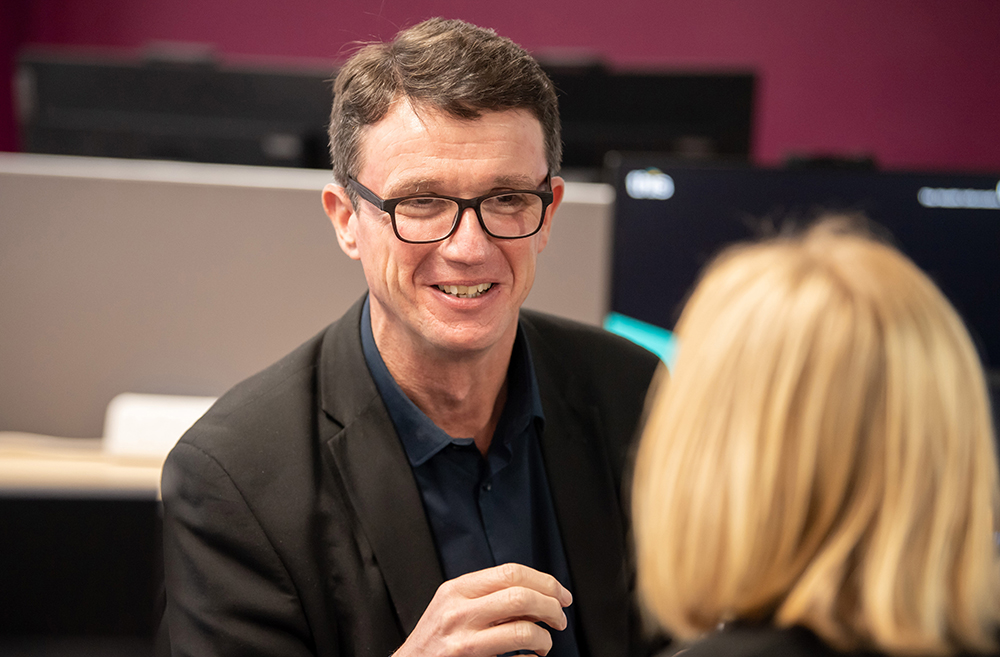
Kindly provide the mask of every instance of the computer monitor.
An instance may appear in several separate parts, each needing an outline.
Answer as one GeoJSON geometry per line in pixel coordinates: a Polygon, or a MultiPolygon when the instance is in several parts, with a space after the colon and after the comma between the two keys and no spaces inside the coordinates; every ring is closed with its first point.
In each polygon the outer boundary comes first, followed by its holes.
{"type": "Polygon", "coordinates": [[[699,161],[747,161],[751,150],[754,113],[755,75],[749,71],[632,70],[611,69],[599,64],[575,65],[562,64],[542,58],[541,64],[553,81],[559,100],[562,129],[564,175],[599,178],[608,152],[641,150],[668,153],[673,157],[699,161]]]}
{"type": "MultiPolygon", "coordinates": [[[[327,133],[335,68],[305,61],[300,66],[230,65],[217,61],[210,51],[173,44],[139,53],[107,53],[29,48],[19,55],[16,88],[23,148],[26,152],[317,168],[330,168],[327,133]]],[[[649,149],[700,160],[747,160],[751,147],[755,75],[746,71],[611,70],[601,65],[569,65],[543,59],[542,65],[555,84],[560,103],[564,174],[587,180],[599,178],[607,151],[649,149]]]]}
{"type": "Polygon", "coordinates": [[[169,52],[143,56],[115,55],[30,49],[19,55],[17,92],[23,149],[28,152],[56,154],[318,168],[330,168],[326,133],[332,96],[331,69],[231,66],[218,63],[208,56],[182,58],[169,52]]]}
{"type": "Polygon", "coordinates": [[[686,297],[703,267],[728,243],[758,237],[792,222],[803,226],[823,211],[862,212],[938,284],[965,320],[996,389],[1000,355],[1000,174],[958,174],[829,169],[786,170],[745,167],[690,167],[656,155],[623,154],[614,176],[617,185],[612,272],[611,311],[666,329],[673,328],[686,297]]]}
{"type": "Polygon", "coordinates": [[[0,489],[0,599],[0,654],[14,656],[27,655],[38,656],[83,657],[100,654],[110,657],[153,657],[163,607],[160,504],[153,494],[96,490],[60,490],[13,489],[5,483],[0,489]]]}

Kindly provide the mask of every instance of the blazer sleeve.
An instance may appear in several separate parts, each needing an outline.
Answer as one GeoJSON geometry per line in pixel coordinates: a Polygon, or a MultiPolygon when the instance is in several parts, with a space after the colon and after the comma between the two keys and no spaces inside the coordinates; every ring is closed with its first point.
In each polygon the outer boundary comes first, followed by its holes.
{"type": "Polygon", "coordinates": [[[217,460],[194,444],[181,441],[165,462],[162,477],[165,575],[167,586],[167,616],[172,654],[178,656],[280,655],[286,657],[313,655],[313,641],[289,573],[236,482],[217,460]]]}

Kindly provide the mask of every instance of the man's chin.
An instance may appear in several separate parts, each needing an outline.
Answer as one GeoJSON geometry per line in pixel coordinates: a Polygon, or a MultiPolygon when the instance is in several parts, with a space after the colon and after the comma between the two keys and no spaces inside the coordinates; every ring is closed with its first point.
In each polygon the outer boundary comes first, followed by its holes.
{"type": "Polygon", "coordinates": [[[479,321],[469,320],[455,322],[446,319],[435,321],[435,329],[424,336],[426,341],[438,351],[458,356],[472,356],[487,352],[503,343],[508,349],[513,340],[504,340],[509,332],[513,337],[514,331],[507,327],[516,326],[516,315],[513,321],[497,318],[479,321]]]}

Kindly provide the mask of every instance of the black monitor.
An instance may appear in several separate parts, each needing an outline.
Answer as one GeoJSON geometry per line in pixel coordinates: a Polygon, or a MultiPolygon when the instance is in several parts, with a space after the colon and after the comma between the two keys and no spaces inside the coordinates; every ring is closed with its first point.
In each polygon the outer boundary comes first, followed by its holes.
{"type": "Polygon", "coordinates": [[[163,608],[160,503],[153,495],[123,492],[18,490],[5,487],[0,492],[0,608],[0,654],[7,656],[76,657],[103,655],[110,657],[153,657],[163,608]]]}
{"type": "MultiPolygon", "coordinates": [[[[329,168],[327,129],[332,99],[333,64],[326,68],[304,63],[300,66],[231,66],[216,61],[210,52],[166,47],[144,53],[116,54],[30,48],[20,54],[16,89],[23,149],[27,152],[262,165],[329,168]]],[[[563,167],[573,177],[599,180],[608,151],[650,149],[699,160],[746,160],[750,154],[755,80],[751,72],[624,71],[598,65],[567,65],[543,60],[542,66],[552,78],[559,97],[564,149],[563,167]]]]}
{"type": "Polygon", "coordinates": [[[559,98],[563,143],[563,169],[572,177],[594,171],[599,179],[608,152],[641,150],[668,153],[673,157],[701,161],[747,161],[751,152],[755,85],[755,75],[748,71],[614,70],[599,64],[567,65],[541,59],[541,63],[555,85],[559,98]]]}
{"type": "Polygon", "coordinates": [[[891,241],[919,265],[942,289],[966,322],[995,387],[1000,359],[1000,174],[952,174],[885,172],[870,170],[817,169],[787,170],[744,167],[682,167],[668,159],[653,155],[625,154],[614,174],[617,185],[611,303],[614,312],[671,330],[686,297],[706,263],[727,244],[760,236],[793,221],[802,226],[824,210],[862,212],[887,232],[891,241]]]}
{"type": "Polygon", "coordinates": [[[182,57],[178,55],[100,55],[61,51],[27,50],[19,56],[17,94],[23,148],[26,152],[258,165],[329,168],[327,128],[332,97],[331,71],[305,68],[221,65],[208,56],[182,57]]]}

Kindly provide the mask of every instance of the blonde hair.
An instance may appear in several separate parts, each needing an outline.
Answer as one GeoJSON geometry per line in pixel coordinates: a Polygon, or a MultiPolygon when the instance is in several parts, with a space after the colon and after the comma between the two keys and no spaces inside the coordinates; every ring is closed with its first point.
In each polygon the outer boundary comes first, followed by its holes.
{"type": "Polygon", "coordinates": [[[653,396],[637,456],[633,503],[640,594],[648,610],[675,636],[688,639],[735,619],[808,627],[837,649],[869,648],[891,653],[937,654],[994,649],[998,615],[998,582],[994,535],[999,495],[989,403],[981,365],[963,323],[938,288],[898,251],[827,220],[801,236],[730,248],[710,266],[685,307],[677,328],[681,346],[672,377],[653,396]]]}

